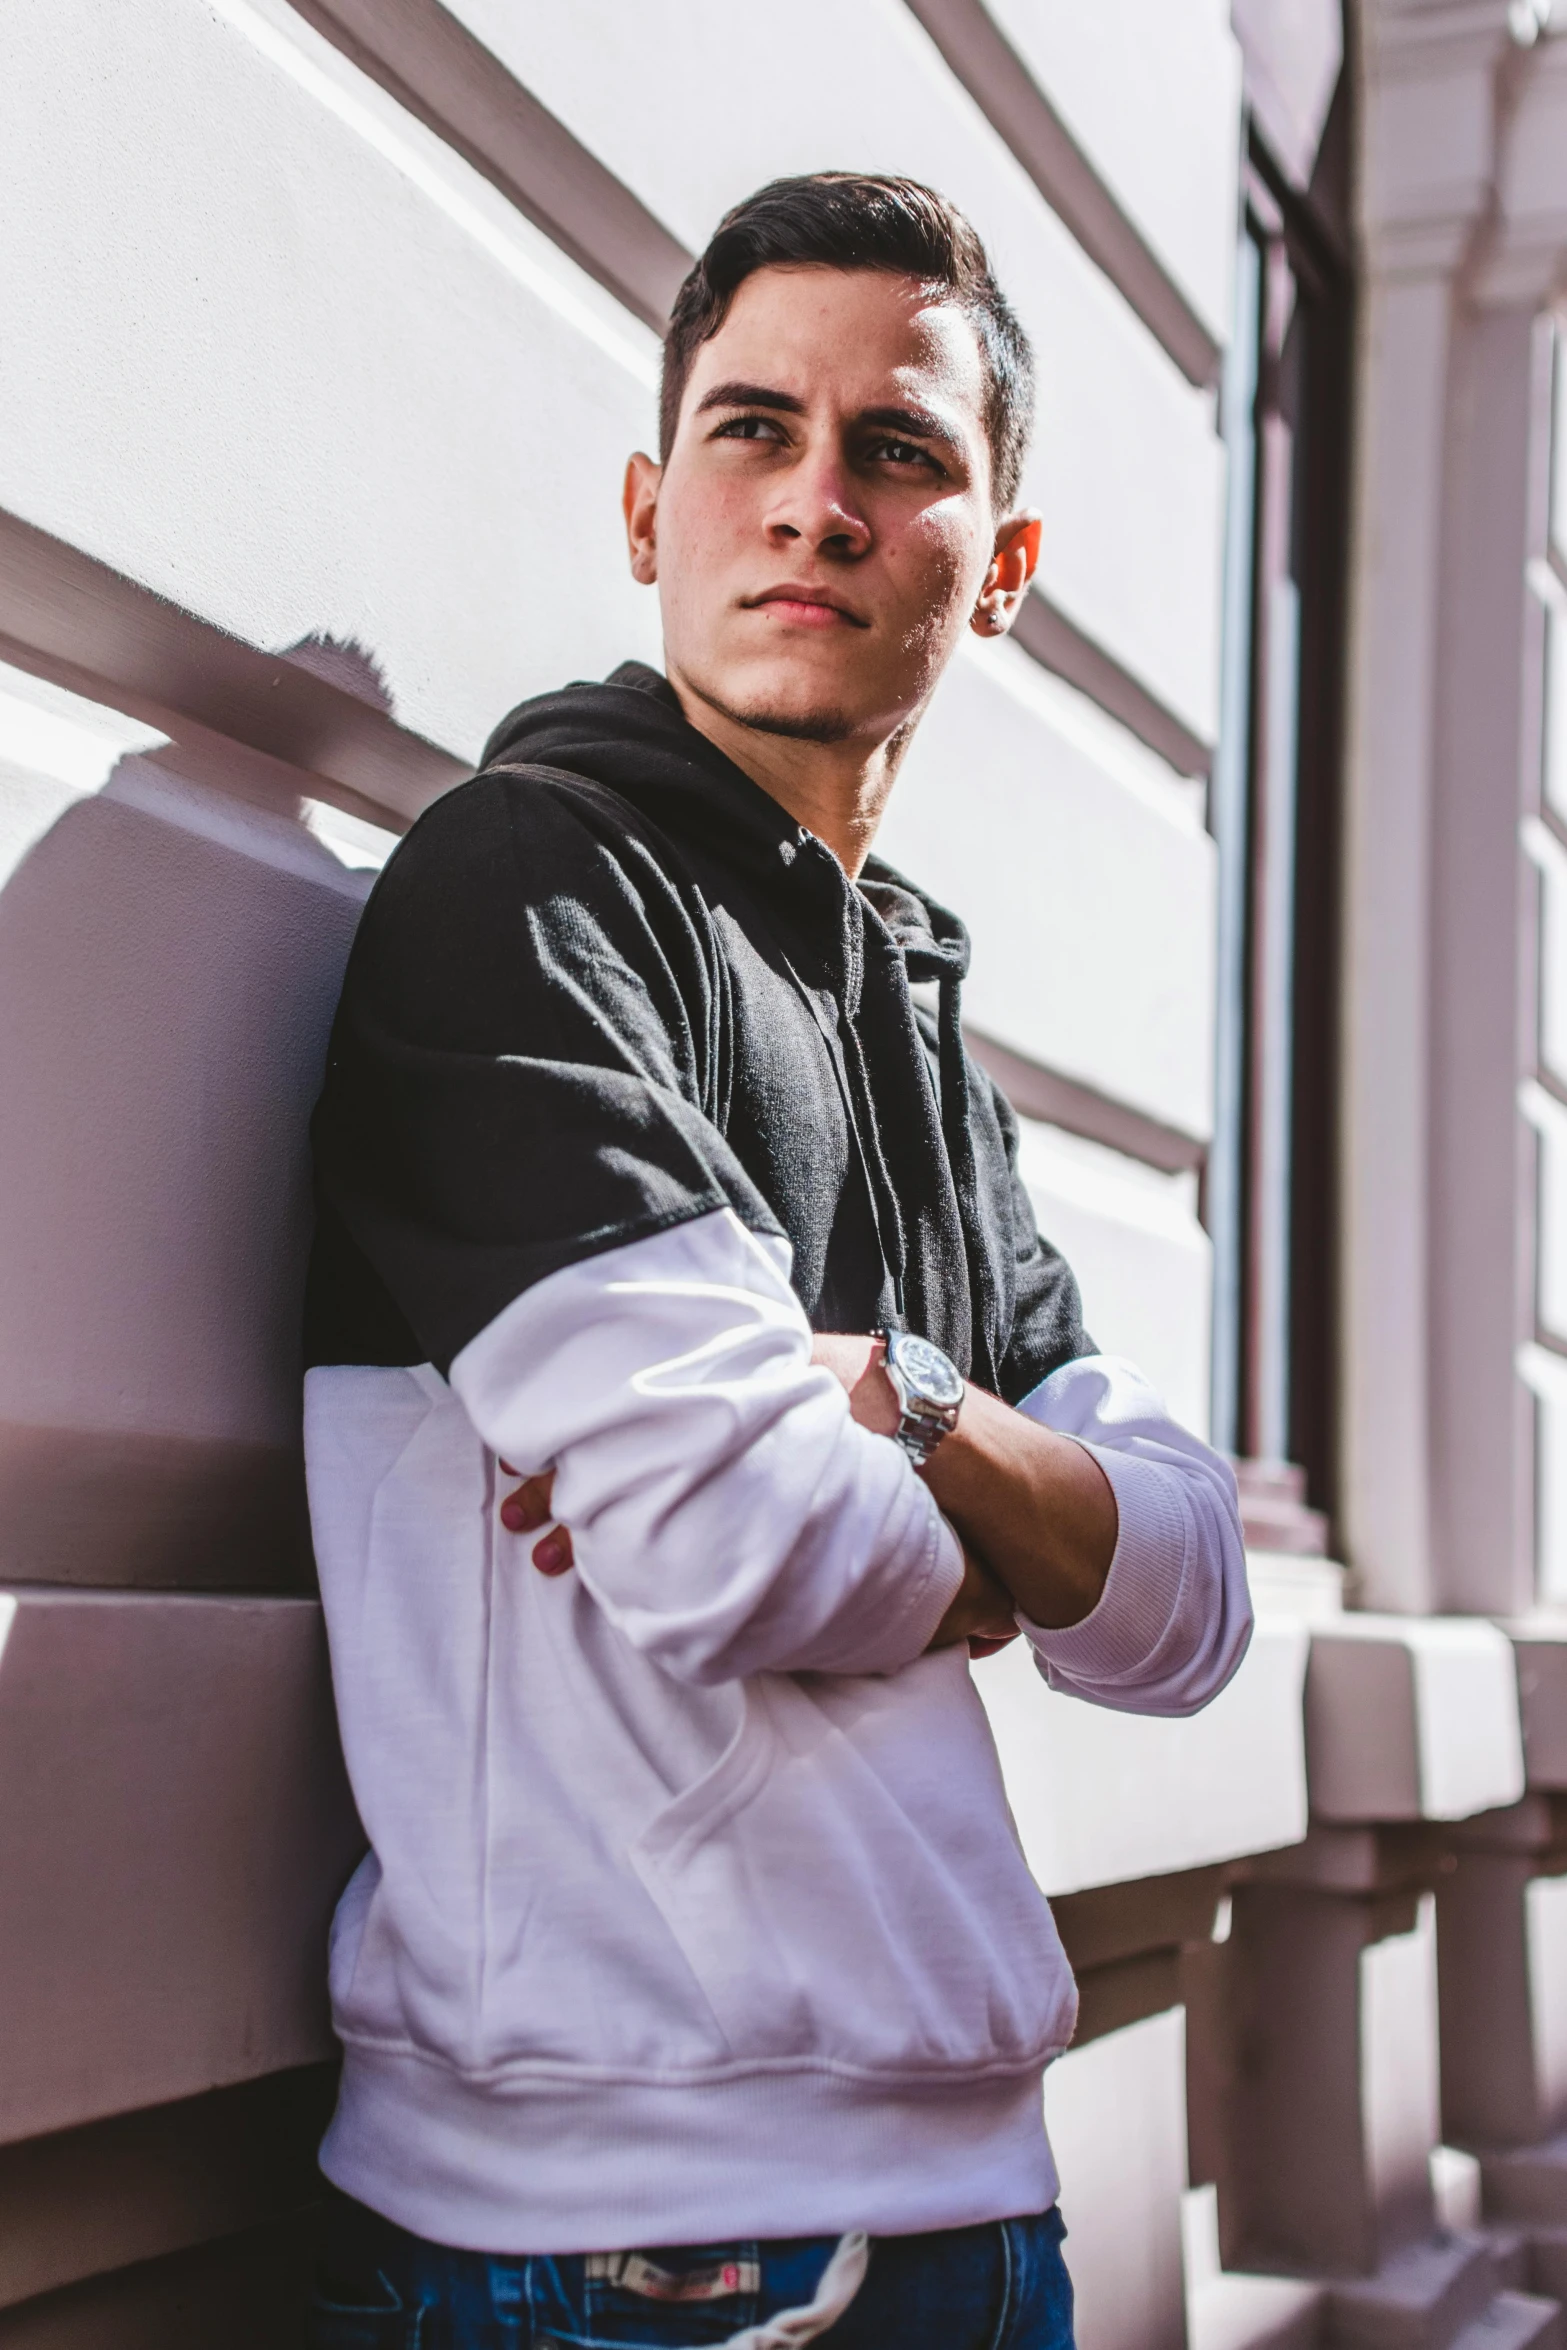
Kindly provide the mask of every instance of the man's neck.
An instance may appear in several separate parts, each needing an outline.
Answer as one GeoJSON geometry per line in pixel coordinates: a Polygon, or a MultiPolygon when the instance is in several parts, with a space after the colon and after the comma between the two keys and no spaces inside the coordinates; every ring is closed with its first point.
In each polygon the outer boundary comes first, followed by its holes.
{"type": "Polygon", "coordinates": [[[831,849],[850,879],[857,878],[869,855],[913,725],[871,745],[858,738],[829,743],[800,740],[747,725],[702,697],[671,668],[670,680],[687,721],[793,817],[831,849]]]}

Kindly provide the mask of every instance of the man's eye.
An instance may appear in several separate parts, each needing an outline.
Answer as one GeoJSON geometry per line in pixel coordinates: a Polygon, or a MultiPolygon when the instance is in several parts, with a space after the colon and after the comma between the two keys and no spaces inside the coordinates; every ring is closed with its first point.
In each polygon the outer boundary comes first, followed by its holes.
{"type": "Polygon", "coordinates": [[[899,465],[919,465],[934,471],[940,470],[936,460],[928,450],[917,444],[902,439],[884,438],[873,443],[870,452],[873,457],[887,458],[899,465]]]}
{"type": "Polygon", "coordinates": [[[775,421],[763,416],[740,416],[727,420],[718,426],[713,437],[725,437],[751,440],[778,439],[779,429],[775,421]]]}

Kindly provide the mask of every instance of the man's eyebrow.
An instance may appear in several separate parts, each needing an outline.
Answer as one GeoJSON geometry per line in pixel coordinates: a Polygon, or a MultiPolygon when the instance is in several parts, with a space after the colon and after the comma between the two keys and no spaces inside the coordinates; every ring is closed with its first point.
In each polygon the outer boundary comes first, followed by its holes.
{"type": "Polygon", "coordinates": [[[961,447],[960,436],[954,428],[931,411],[887,405],[862,411],[858,421],[913,438],[935,441],[950,448],[961,447]]]}
{"type": "Polygon", "coordinates": [[[796,396],[775,388],[733,380],[713,386],[697,404],[697,414],[721,407],[762,407],[793,414],[804,414],[806,403],[796,396]]]}

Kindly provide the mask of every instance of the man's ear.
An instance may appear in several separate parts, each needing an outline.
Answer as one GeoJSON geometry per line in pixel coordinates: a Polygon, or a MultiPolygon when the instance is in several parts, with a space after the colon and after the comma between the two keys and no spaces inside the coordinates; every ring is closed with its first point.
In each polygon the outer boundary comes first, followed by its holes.
{"type": "Polygon", "coordinates": [[[654,585],[657,578],[656,513],[661,467],[645,453],[637,452],[628,461],[623,488],[623,505],[632,575],[639,584],[654,585]]]}
{"type": "Polygon", "coordinates": [[[1006,631],[1037,566],[1042,538],[1042,518],[1037,512],[1029,511],[1009,517],[997,530],[995,547],[970,625],[977,634],[994,637],[1006,631]]]}

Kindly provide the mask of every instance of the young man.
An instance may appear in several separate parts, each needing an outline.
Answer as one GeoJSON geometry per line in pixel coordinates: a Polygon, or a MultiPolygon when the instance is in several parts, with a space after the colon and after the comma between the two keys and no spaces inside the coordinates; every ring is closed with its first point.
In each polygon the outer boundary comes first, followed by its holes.
{"type": "Polygon", "coordinates": [[[1029,583],[1041,524],[1013,507],[1030,417],[1030,354],[969,225],[915,184],[830,175],[772,185],[728,217],[680,294],[666,347],[660,464],[634,456],[624,494],[633,572],[660,592],[666,675],[634,665],[524,705],[499,727],[481,775],[427,812],[385,869],[353,949],[316,1128],[320,1205],[305,1412],[312,1509],[345,1747],[371,1848],[339,1907],[330,1965],[343,2091],[321,2158],[335,2193],[313,2335],[316,2344],[705,2342],[1061,2350],[1072,2325],[1039,2082],[1074,2028],[1071,1973],[1014,1835],[969,1655],[1022,1629],[1048,1682],[1102,1704],[1179,1715],[1211,1699],[1242,1656],[1250,1622],[1232,1479],[1127,1366],[1092,1351],[1069,1270],[1035,1230],[1007,1105],[962,1049],[960,923],[869,853],[902,752],[964,629],[1001,635],[1029,583]]]}

